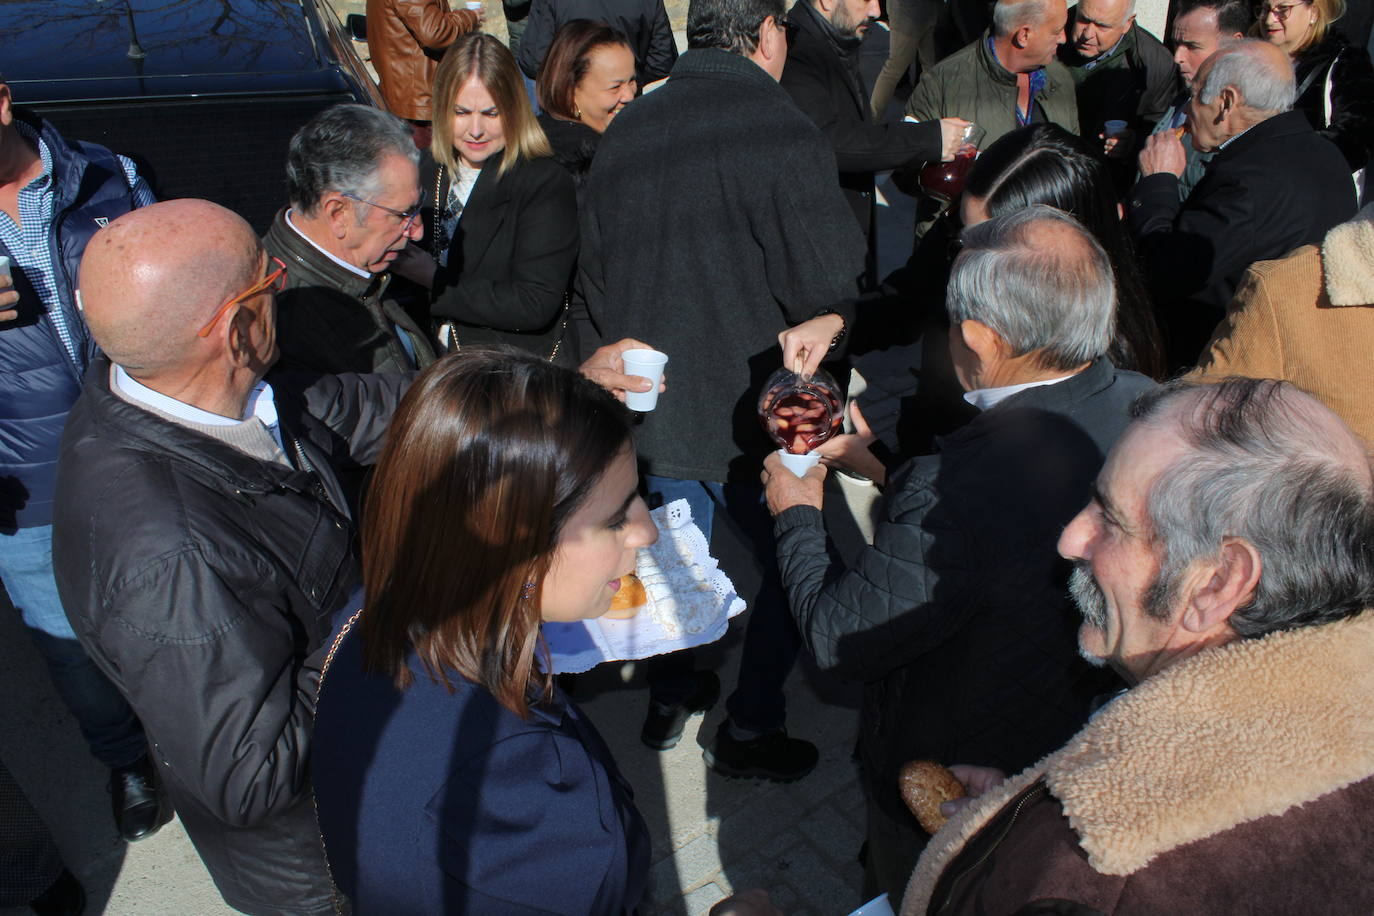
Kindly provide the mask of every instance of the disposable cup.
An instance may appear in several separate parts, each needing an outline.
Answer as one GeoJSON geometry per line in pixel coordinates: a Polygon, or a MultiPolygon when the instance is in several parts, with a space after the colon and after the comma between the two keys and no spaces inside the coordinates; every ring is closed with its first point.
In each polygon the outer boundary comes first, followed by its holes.
{"type": "Polygon", "coordinates": [[[1127,132],[1128,125],[1125,120],[1114,119],[1105,121],[1103,133],[1105,138],[1112,138],[1120,136],[1127,132]]]}
{"type": "Polygon", "coordinates": [[[850,916],[894,916],[894,912],[891,906],[887,893],[883,893],[851,912],[850,916]]]}
{"type": "Polygon", "coordinates": [[[649,392],[626,392],[626,406],[632,410],[640,412],[654,411],[657,402],[659,385],[662,379],[668,356],[661,352],[649,349],[630,349],[621,354],[626,375],[648,378],[653,383],[649,392]]]}
{"type": "Polygon", "coordinates": [[[464,5],[466,10],[475,11],[481,11],[483,8],[483,3],[479,0],[467,0],[464,5]]]}
{"type": "Polygon", "coordinates": [[[808,470],[818,465],[821,459],[821,454],[815,450],[804,454],[791,453],[779,448],[777,453],[785,467],[798,477],[804,477],[808,470]]]}

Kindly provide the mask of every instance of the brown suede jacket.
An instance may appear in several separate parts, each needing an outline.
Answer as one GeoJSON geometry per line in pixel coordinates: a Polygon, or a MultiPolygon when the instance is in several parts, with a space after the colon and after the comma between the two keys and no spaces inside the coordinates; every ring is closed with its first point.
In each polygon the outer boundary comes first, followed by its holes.
{"type": "Polygon", "coordinates": [[[912,876],[902,906],[902,916],[925,914],[1156,914],[1161,913],[1370,914],[1374,908],[1374,672],[1374,612],[1353,619],[1238,641],[1202,652],[1155,675],[1112,702],[1062,749],[990,792],[950,820],[932,839],[912,876]]]}

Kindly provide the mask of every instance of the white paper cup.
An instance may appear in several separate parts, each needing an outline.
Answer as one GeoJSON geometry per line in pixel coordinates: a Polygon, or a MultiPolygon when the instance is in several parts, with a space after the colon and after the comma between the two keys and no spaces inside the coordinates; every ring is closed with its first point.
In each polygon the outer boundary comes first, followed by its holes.
{"type": "Polygon", "coordinates": [[[480,0],[467,0],[464,5],[466,10],[473,11],[481,11],[483,8],[483,2],[480,0]]]}
{"type": "Polygon", "coordinates": [[[894,912],[891,906],[887,893],[882,893],[852,912],[849,916],[894,916],[894,912]]]}
{"type": "Polygon", "coordinates": [[[651,390],[647,392],[626,392],[626,405],[629,409],[640,412],[654,411],[659,393],[658,389],[669,357],[664,353],[649,349],[631,349],[623,352],[622,357],[625,374],[649,379],[652,384],[651,390]]]}
{"type": "Polygon", "coordinates": [[[813,451],[800,455],[789,452],[780,448],[777,453],[785,467],[798,477],[804,477],[808,470],[820,464],[821,456],[819,452],[813,451]]]}
{"type": "Polygon", "coordinates": [[[1103,133],[1105,138],[1111,138],[1118,137],[1126,133],[1128,126],[1127,121],[1116,119],[1105,121],[1103,133]]]}

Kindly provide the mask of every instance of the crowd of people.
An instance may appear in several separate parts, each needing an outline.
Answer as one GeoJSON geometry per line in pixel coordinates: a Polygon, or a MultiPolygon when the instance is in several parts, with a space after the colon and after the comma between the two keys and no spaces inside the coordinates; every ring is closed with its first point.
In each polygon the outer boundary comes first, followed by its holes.
{"type": "MultiPolygon", "coordinates": [[[[249,914],[635,912],[646,904],[652,840],[611,752],[553,672],[541,624],[598,618],[657,532],[649,507],[685,499],[704,536],[730,525],[762,574],[748,601],[738,675],[703,762],[722,776],[793,782],[817,766],[816,745],[789,732],[785,683],[800,653],[863,689],[855,753],[867,801],[864,847],[864,900],[884,893],[904,913],[1369,912],[1373,907],[1374,605],[1374,203],[1359,210],[1374,152],[1374,71],[1340,0],[1182,0],[1166,45],[1136,23],[1133,0],[892,1],[892,59],[869,94],[857,58],[880,4],[865,0],[692,0],[680,59],[661,4],[535,0],[518,54],[443,0],[372,0],[368,26],[388,108],[334,105],[299,127],[286,154],[286,203],[261,237],[238,215],[203,199],[159,201],[130,159],[60,134],[0,88],[0,370],[0,578],[109,782],[118,834],[137,842],[177,815],[228,906],[249,914]],[[858,405],[804,476],[784,468],[755,413],[764,380],[779,367],[849,377],[852,355],[920,338],[919,387],[899,418],[896,447],[875,437],[858,405]],[[886,171],[921,199],[908,263],[884,277],[876,269],[875,175],[886,171]],[[967,792],[932,838],[900,791],[904,766],[919,758],[948,766],[967,792]],[[883,492],[870,543],[842,556],[828,528],[835,476],[870,481],[883,492]],[[650,346],[674,355],[656,410],[633,414],[622,401],[657,384],[625,372],[624,351],[650,346]],[[972,135],[980,149],[959,189],[936,191],[920,173],[968,154],[972,135]],[[917,58],[922,72],[900,116],[888,112],[903,72],[917,58]]],[[[84,894],[20,787],[0,764],[0,904],[79,914],[84,894]]],[[[721,677],[684,649],[648,660],[643,744],[665,751],[720,698],[721,677]]],[[[721,900],[715,914],[776,914],[764,888],[721,900]]]]}

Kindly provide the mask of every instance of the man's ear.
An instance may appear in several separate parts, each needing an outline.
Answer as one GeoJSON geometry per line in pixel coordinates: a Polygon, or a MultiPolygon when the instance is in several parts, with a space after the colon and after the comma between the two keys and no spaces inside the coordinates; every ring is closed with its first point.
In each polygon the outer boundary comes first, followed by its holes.
{"type": "Polygon", "coordinates": [[[231,307],[231,313],[225,316],[224,325],[225,342],[232,364],[238,367],[249,367],[257,355],[253,345],[252,327],[258,318],[257,313],[240,302],[231,307]]]}
{"type": "Polygon", "coordinates": [[[1204,634],[1229,625],[1230,615],[1253,599],[1262,571],[1262,560],[1258,551],[1248,540],[1236,536],[1224,539],[1217,561],[1197,565],[1185,575],[1184,606],[1180,624],[1189,632],[1204,634]]]}
{"type": "Polygon", "coordinates": [[[12,99],[8,85],[0,81],[0,127],[8,126],[13,122],[12,99]]]}
{"type": "Polygon", "coordinates": [[[812,0],[814,6],[822,15],[822,17],[828,19],[830,15],[836,8],[840,0],[812,0]]]}
{"type": "Polygon", "coordinates": [[[1227,85],[1219,92],[1219,103],[1217,119],[1218,124],[1229,113],[1233,114],[1243,103],[1243,99],[1235,87],[1227,85]]]}
{"type": "Polygon", "coordinates": [[[1028,26],[1022,26],[1012,33],[1011,37],[1011,41],[1014,46],[1019,49],[1024,49],[1028,45],[1032,28],[1028,26]]]}
{"type": "Polygon", "coordinates": [[[330,195],[323,200],[320,205],[320,211],[330,229],[332,235],[337,239],[343,239],[347,234],[349,221],[354,219],[353,208],[349,200],[339,195],[330,195]]]}
{"type": "Polygon", "coordinates": [[[1009,355],[1009,347],[1004,339],[985,324],[973,319],[967,319],[960,323],[959,332],[966,347],[977,355],[983,364],[987,365],[1009,355]]]}

